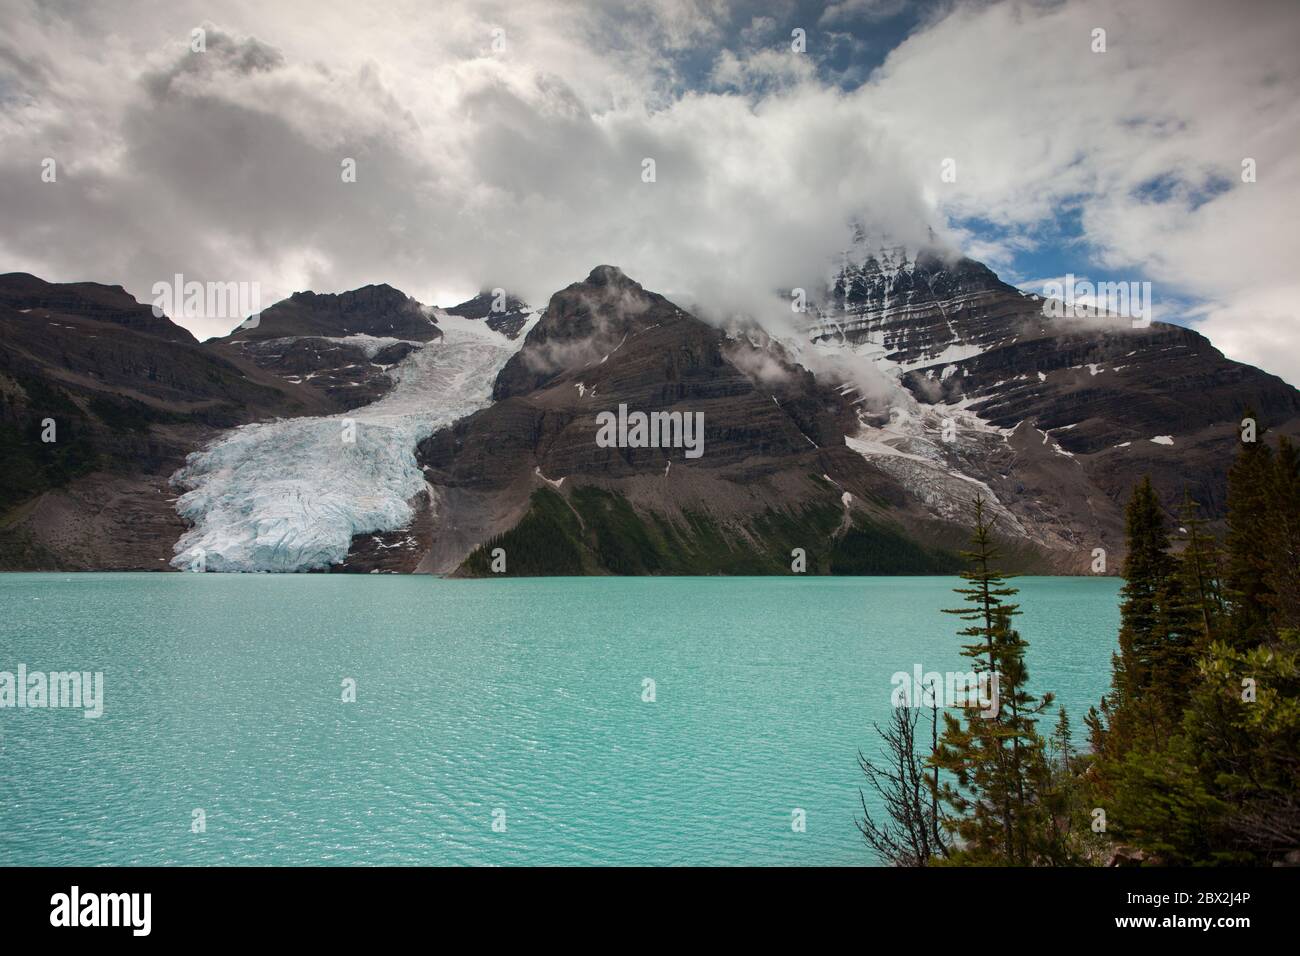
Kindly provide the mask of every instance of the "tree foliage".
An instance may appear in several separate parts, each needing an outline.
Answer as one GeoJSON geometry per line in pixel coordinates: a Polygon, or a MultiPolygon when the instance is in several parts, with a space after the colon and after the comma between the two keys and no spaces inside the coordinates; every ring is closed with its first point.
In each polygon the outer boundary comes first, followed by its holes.
{"type": "Polygon", "coordinates": [[[928,776],[918,768],[914,716],[896,714],[886,737],[895,769],[882,773],[863,759],[863,768],[896,824],[893,829],[862,832],[896,864],[1021,865],[1103,864],[1118,856],[1174,865],[1300,863],[1300,450],[1283,436],[1275,445],[1245,441],[1230,471],[1226,537],[1218,542],[1188,494],[1180,504],[1177,540],[1171,541],[1165,510],[1148,478],[1136,485],[1127,505],[1120,629],[1110,689],[1085,718],[1089,746],[1076,750],[1068,714],[1062,707],[1048,739],[1036,727],[1053,697],[1031,692],[1025,640],[1013,625],[1016,590],[997,569],[998,553],[983,500],[973,502],[974,531],[960,588],[964,606],[945,610],[961,618],[962,652],[977,673],[998,679],[1000,703],[993,715],[971,704],[942,713],[943,731],[930,745],[928,776]],[[943,841],[929,840],[926,819],[943,828],[943,841]]]}

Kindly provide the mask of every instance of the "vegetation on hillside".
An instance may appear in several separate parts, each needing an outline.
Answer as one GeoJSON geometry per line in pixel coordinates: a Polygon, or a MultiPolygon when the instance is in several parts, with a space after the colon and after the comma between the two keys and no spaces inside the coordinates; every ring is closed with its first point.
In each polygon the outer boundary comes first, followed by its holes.
{"type": "Polygon", "coordinates": [[[804,548],[808,574],[915,574],[955,572],[962,564],[959,555],[915,543],[898,528],[858,517],[840,534],[844,511],[837,498],[829,497],[796,511],[768,509],[741,528],[725,524],[706,511],[686,511],[675,521],[654,512],[639,513],[622,494],[590,485],[574,488],[567,496],[546,487],[533,492],[525,517],[512,529],[483,543],[463,562],[460,573],[475,576],[492,574],[492,553],[500,548],[506,554],[504,576],[529,576],[596,574],[635,575],[758,575],[791,574],[792,550],[804,548]]]}
{"type": "Polygon", "coordinates": [[[1245,442],[1229,473],[1228,531],[1222,543],[1209,536],[1190,499],[1182,503],[1176,548],[1150,480],[1139,483],[1128,502],[1118,650],[1113,657],[1111,690],[1087,716],[1088,748],[1075,749],[1068,716],[1062,708],[1050,734],[1040,726],[1052,696],[1028,691],[1027,643],[1012,626],[1014,590],[999,572],[982,501],[975,501],[973,544],[963,578],[963,650],[976,672],[999,674],[1002,704],[991,717],[972,704],[950,712],[931,707],[931,745],[917,744],[920,711],[896,713],[886,731],[884,760],[861,759],[869,787],[884,799],[885,816],[873,819],[864,800],[860,828],[868,844],[893,865],[1098,865],[1121,862],[1191,865],[1300,863],[1300,451],[1284,437],[1274,446],[1265,441],[1245,442]]]}

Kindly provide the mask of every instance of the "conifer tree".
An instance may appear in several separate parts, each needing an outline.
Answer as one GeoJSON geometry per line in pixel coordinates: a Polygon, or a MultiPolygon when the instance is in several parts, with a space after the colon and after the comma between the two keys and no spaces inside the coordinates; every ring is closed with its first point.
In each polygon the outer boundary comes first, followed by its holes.
{"type": "Polygon", "coordinates": [[[1244,651],[1216,641],[1202,664],[1203,681],[1196,690],[1186,718],[1188,750],[1197,755],[1197,777],[1206,794],[1202,801],[1212,811],[1204,814],[1198,834],[1207,846],[1205,858],[1234,863],[1267,863],[1300,857],[1300,631],[1283,628],[1273,642],[1244,651]]]}
{"type": "Polygon", "coordinates": [[[1171,556],[1161,506],[1148,478],[1136,485],[1126,510],[1127,555],[1124,561],[1119,652],[1114,656],[1112,691],[1086,719],[1095,748],[1090,785],[1095,800],[1106,809],[1112,836],[1170,860],[1203,852],[1193,848],[1207,811],[1203,792],[1195,783],[1189,749],[1179,734],[1183,714],[1196,681],[1194,649],[1201,637],[1194,593],[1188,582],[1185,563],[1171,556]]]}
{"type": "Polygon", "coordinates": [[[1162,631],[1162,599],[1169,588],[1174,566],[1168,552],[1169,542],[1159,501],[1147,476],[1135,489],[1126,509],[1126,530],[1127,550],[1122,572],[1125,582],[1122,589],[1120,651],[1124,666],[1125,686],[1119,688],[1123,700],[1131,699],[1150,685],[1165,635],[1162,631]]]}
{"type": "Polygon", "coordinates": [[[1264,545],[1274,534],[1269,525],[1269,500],[1273,477],[1273,450],[1264,440],[1264,429],[1260,427],[1255,441],[1241,441],[1239,454],[1228,472],[1228,504],[1225,573],[1226,592],[1233,607],[1233,629],[1226,637],[1233,646],[1244,649],[1257,645],[1273,633],[1271,614],[1277,598],[1272,585],[1272,559],[1264,545]]]}
{"type": "Polygon", "coordinates": [[[1300,454],[1283,438],[1275,450],[1263,442],[1244,442],[1229,474],[1227,542],[1222,554],[1188,501],[1184,506],[1185,547],[1162,582],[1151,518],[1155,511],[1144,487],[1137,488],[1127,516],[1133,556],[1124,571],[1135,576],[1125,585],[1120,651],[1115,660],[1114,689],[1086,721],[1097,747],[1089,769],[1090,796],[1107,806],[1111,838],[1144,850],[1153,861],[1170,864],[1269,863],[1300,856],[1300,632],[1293,626],[1300,611],[1300,454]]]}
{"type": "Polygon", "coordinates": [[[1024,654],[1028,645],[1010,623],[1010,615],[1004,606],[997,609],[996,645],[999,668],[999,709],[995,718],[1008,750],[1006,769],[1014,797],[1011,803],[1012,825],[1015,842],[1011,862],[1026,866],[1035,859],[1041,849],[1038,838],[1046,822],[1037,795],[1045,788],[1049,769],[1045,759],[1045,743],[1036,730],[1037,718],[1054,700],[1050,692],[1039,699],[1029,691],[1029,673],[1024,654]]]}
{"type": "Polygon", "coordinates": [[[1068,772],[1073,754],[1072,737],[1072,731],[1067,711],[1062,704],[1058,709],[1058,719],[1052,737],[1053,750],[1060,763],[1061,767],[1068,772]]]}
{"type": "Polygon", "coordinates": [[[945,729],[932,763],[952,776],[941,787],[942,798],[953,812],[947,823],[962,848],[954,855],[964,862],[1026,865],[1039,860],[1044,809],[1039,798],[1047,770],[1043,742],[1035,728],[1038,713],[1051,701],[1049,696],[1040,701],[1029,692],[1024,652],[1027,644],[1010,624],[1019,607],[1007,600],[1018,592],[995,566],[998,555],[982,496],[974,499],[974,529],[971,549],[963,554],[971,565],[961,576],[969,586],[954,588],[970,606],[946,610],[968,623],[958,635],[973,640],[963,645],[961,653],[972,661],[973,672],[997,688],[997,703],[991,714],[979,702],[967,701],[960,719],[945,712],[945,729]]]}
{"type": "Polygon", "coordinates": [[[1266,572],[1268,591],[1267,601],[1273,618],[1272,625],[1277,631],[1286,628],[1300,630],[1300,449],[1284,435],[1279,440],[1276,452],[1271,461],[1272,468],[1267,491],[1268,515],[1264,548],[1268,561],[1266,572]]]}
{"type": "Polygon", "coordinates": [[[1201,647],[1206,647],[1220,636],[1226,611],[1222,590],[1221,554],[1217,544],[1206,530],[1206,521],[1201,517],[1196,503],[1186,491],[1180,519],[1185,535],[1185,546],[1179,560],[1179,571],[1183,590],[1197,624],[1201,647]]]}
{"type": "Polygon", "coordinates": [[[1019,614],[1018,606],[1004,600],[1016,594],[1018,589],[1006,585],[1006,577],[993,566],[1001,555],[992,537],[992,521],[987,517],[983,495],[977,495],[973,502],[974,524],[971,549],[960,553],[970,566],[959,575],[971,586],[954,589],[971,607],[946,609],[942,612],[959,616],[969,624],[958,632],[959,636],[975,638],[975,642],[963,646],[961,654],[972,659],[976,672],[997,670],[997,663],[994,637],[996,618],[1000,608],[1009,616],[1019,614]]]}

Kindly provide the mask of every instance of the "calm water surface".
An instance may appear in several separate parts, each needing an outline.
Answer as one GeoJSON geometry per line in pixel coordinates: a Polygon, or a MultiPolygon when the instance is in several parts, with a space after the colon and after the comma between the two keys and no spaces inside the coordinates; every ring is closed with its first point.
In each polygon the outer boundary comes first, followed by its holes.
{"type": "MultiPolygon", "coordinates": [[[[888,718],[895,671],[966,669],[958,653],[951,578],[624,578],[451,581],[420,576],[125,574],[0,574],[0,669],[103,671],[105,714],[95,721],[76,710],[0,709],[0,864],[872,864],[853,823],[859,804],[858,749],[877,750],[872,722],[888,718]],[[806,833],[790,828],[794,808],[806,810],[806,833]],[[206,813],[206,833],[190,832],[195,808],[206,813]],[[356,703],[340,700],[347,678],[356,681],[356,703]],[[642,701],[645,679],[654,680],[655,702],[642,701]],[[504,811],[505,832],[493,831],[493,811],[504,811]]],[[[1118,620],[1116,579],[1024,578],[1018,581],[1034,689],[1055,691],[1077,721],[1106,688],[1118,620]]]]}

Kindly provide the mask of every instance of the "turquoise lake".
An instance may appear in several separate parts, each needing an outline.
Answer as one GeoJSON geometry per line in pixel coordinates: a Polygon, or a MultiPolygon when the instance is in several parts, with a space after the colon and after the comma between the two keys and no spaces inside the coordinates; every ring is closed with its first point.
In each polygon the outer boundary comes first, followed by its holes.
{"type": "MultiPolygon", "coordinates": [[[[1,574],[0,670],[103,672],[104,716],[91,720],[75,709],[0,709],[0,864],[630,864],[874,865],[854,823],[862,780],[856,753],[879,747],[871,722],[888,719],[894,671],[966,669],[955,633],[953,578],[615,578],[455,581],[419,576],[152,574],[1,574]],[[806,810],[806,832],[791,829],[794,808],[806,810]],[[191,832],[195,809],[205,812],[206,832],[191,832]],[[344,680],[355,680],[356,702],[342,701],[344,680]],[[654,680],[654,702],[642,701],[646,678],[654,680]]],[[[1082,733],[1082,716],[1108,687],[1120,582],[1112,578],[1020,578],[1022,618],[1034,691],[1053,690],[1082,733]]]]}

